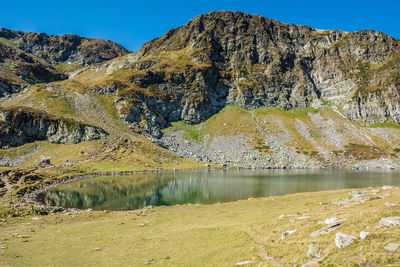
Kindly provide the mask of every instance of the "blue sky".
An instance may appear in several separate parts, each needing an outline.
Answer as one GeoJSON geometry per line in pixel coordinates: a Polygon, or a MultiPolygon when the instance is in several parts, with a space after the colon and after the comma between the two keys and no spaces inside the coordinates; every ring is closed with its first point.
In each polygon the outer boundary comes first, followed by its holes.
{"type": "Polygon", "coordinates": [[[363,29],[374,29],[391,35],[396,38],[400,39],[400,0],[361,0],[310,1],[278,0],[274,1],[236,0],[205,0],[201,1],[147,0],[111,0],[107,1],[99,0],[95,1],[75,0],[66,1],[30,0],[2,0],[1,6],[0,27],[8,28],[25,31],[44,32],[52,34],[75,33],[79,35],[110,39],[120,43],[130,50],[137,50],[145,42],[163,34],[170,29],[185,24],[190,18],[203,13],[215,10],[233,10],[256,14],[286,22],[305,25],[323,29],[339,29],[347,31],[353,31],[363,29]]]}

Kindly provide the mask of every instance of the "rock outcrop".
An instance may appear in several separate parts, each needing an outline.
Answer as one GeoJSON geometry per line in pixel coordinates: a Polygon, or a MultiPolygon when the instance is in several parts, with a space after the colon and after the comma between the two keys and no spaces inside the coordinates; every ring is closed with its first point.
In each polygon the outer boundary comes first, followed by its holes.
{"type": "Polygon", "coordinates": [[[29,84],[46,83],[69,78],[65,75],[54,70],[52,66],[44,61],[34,56],[17,49],[1,43],[0,40],[0,98],[16,92],[22,87],[29,84]]]}
{"type": "Polygon", "coordinates": [[[71,144],[98,139],[108,134],[104,130],[98,127],[83,124],[69,119],[59,118],[38,110],[30,109],[23,109],[13,108],[11,109],[2,109],[0,112],[0,147],[3,148],[19,146],[29,142],[40,140],[47,140],[53,143],[71,144]]]}

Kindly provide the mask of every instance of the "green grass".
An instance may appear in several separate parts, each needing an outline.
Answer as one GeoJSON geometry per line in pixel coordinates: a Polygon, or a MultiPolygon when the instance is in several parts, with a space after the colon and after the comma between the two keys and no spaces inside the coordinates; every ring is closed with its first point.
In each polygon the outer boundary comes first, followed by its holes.
{"type": "Polygon", "coordinates": [[[381,122],[377,123],[376,123],[368,127],[375,128],[391,128],[400,130],[400,125],[393,123],[389,122],[379,123],[381,122]]]}
{"type": "Polygon", "coordinates": [[[54,69],[59,72],[66,73],[71,73],[81,68],[82,68],[82,66],[76,63],[71,63],[69,64],[65,63],[61,63],[55,66],[54,65],[54,69]]]}

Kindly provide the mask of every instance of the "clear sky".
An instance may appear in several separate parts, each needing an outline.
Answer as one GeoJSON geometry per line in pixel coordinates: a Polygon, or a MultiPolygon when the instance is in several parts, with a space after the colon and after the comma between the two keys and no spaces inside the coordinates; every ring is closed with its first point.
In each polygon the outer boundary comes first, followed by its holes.
{"type": "Polygon", "coordinates": [[[99,0],[95,1],[77,0],[64,1],[60,0],[1,0],[0,27],[24,31],[43,32],[50,34],[74,33],[79,35],[110,39],[120,43],[130,50],[137,50],[145,42],[163,34],[170,29],[185,24],[190,18],[203,13],[216,10],[229,10],[240,11],[259,15],[286,22],[311,26],[322,29],[338,29],[348,31],[352,31],[364,29],[374,29],[391,35],[400,40],[400,0],[334,0],[330,1],[322,0],[312,0],[308,1],[292,0],[259,1],[253,0],[205,0],[201,1],[155,0],[99,0]]]}

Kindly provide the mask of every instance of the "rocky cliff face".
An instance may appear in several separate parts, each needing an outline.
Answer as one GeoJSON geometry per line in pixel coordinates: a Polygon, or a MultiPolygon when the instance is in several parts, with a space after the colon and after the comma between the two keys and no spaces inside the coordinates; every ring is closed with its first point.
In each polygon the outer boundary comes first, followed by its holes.
{"type": "Polygon", "coordinates": [[[102,129],[94,126],[86,125],[80,123],[72,120],[59,118],[40,111],[29,109],[21,109],[14,108],[10,109],[4,109],[0,111],[0,116],[1,120],[0,125],[0,147],[3,148],[19,146],[29,142],[32,142],[38,140],[47,140],[53,143],[71,144],[98,139],[108,134],[102,129]]]}
{"type": "Polygon", "coordinates": [[[368,124],[390,121],[399,123],[398,111],[400,107],[398,95],[400,86],[399,66],[400,44],[398,40],[377,31],[361,31],[350,33],[334,30],[318,30],[310,27],[284,23],[263,17],[237,12],[220,12],[204,14],[194,18],[185,25],[169,31],[161,37],[145,43],[132,60],[121,59],[122,64],[115,68],[110,80],[117,80],[122,86],[110,93],[120,95],[118,106],[123,118],[137,131],[146,132],[155,137],[161,137],[160,130],[173,121],[183,120],[194,125],[203,121],[223,108],[226,104],[233,104],[249,109],[265,106],[274,106],[286,110],[311,106],[320,107],[324,101],[330,101],[339,106],[348,118],[368,124]]]}
{"type": "Polygon", "coordinates": [[[60,63],[76,63],[80,65],[85,66],[111,59],[129,53],[129,51],[116,42],[101,39],[82,37],[74,34],[54,35],[48,35],[44,33],[36,33],[16,31],[3,28],[0,28],[0,42],[6,42],[23,51],[42,59],[51,64],[56,65],[60,63]]]}

